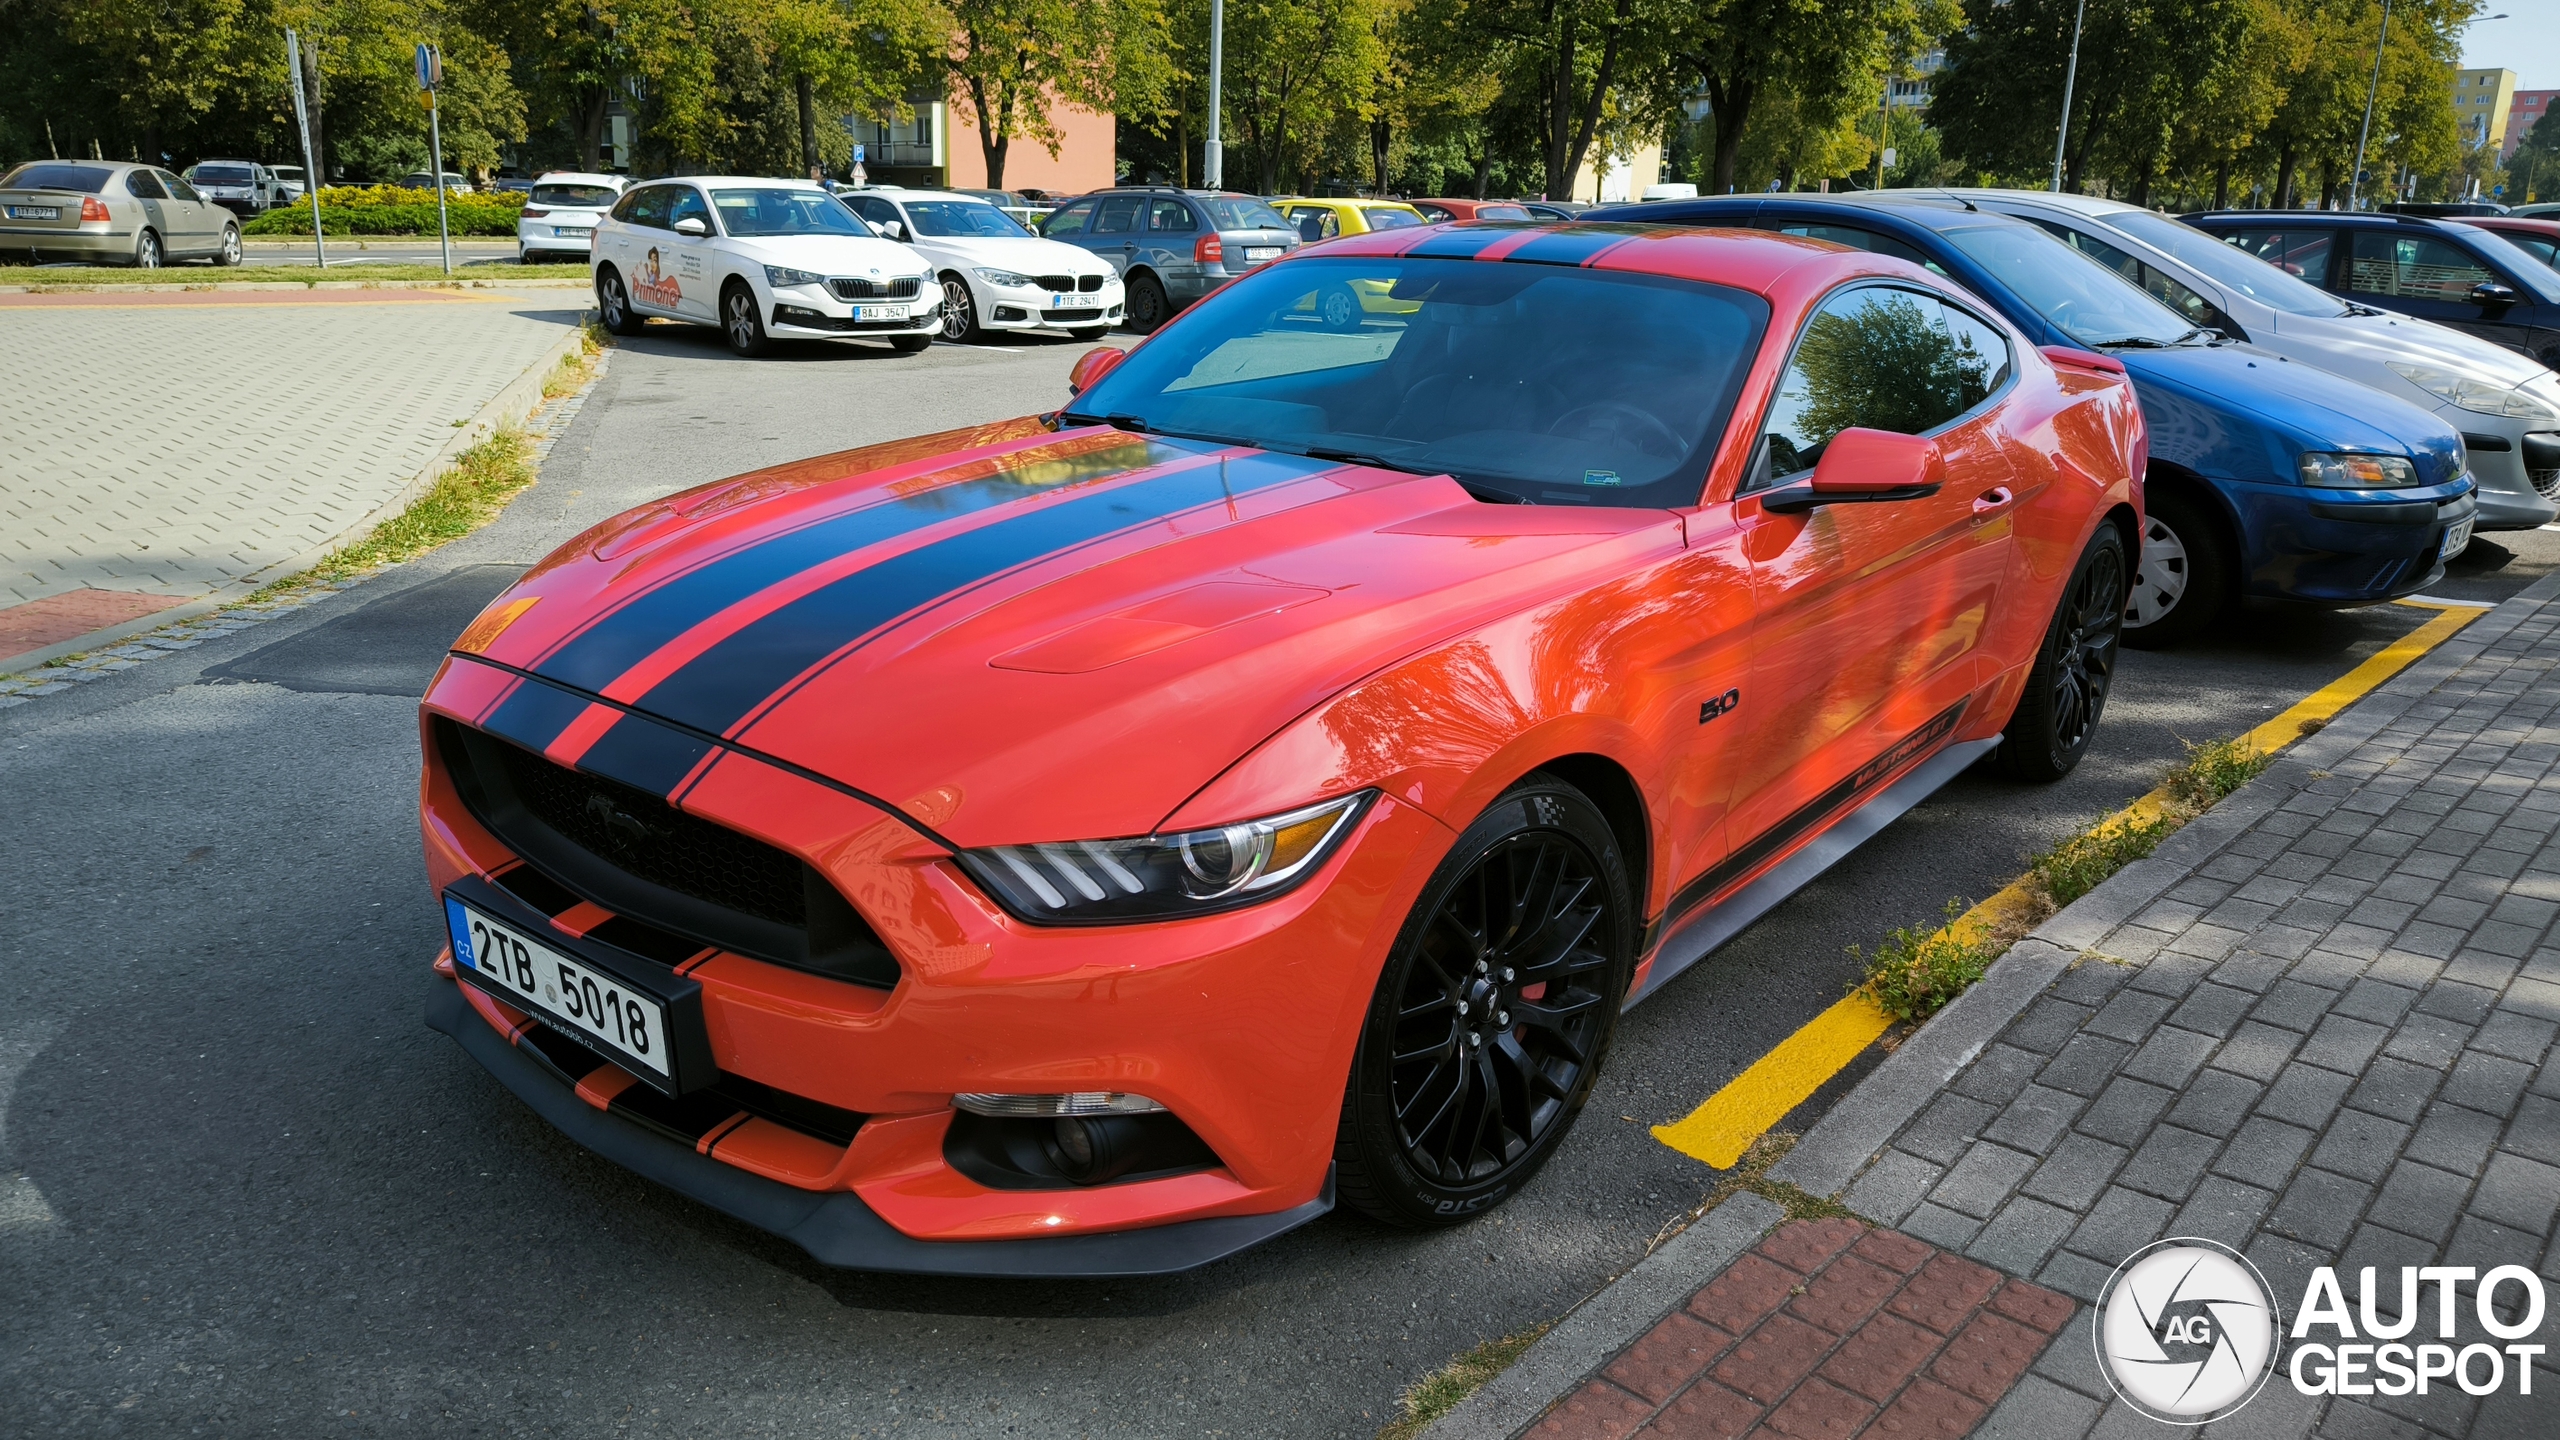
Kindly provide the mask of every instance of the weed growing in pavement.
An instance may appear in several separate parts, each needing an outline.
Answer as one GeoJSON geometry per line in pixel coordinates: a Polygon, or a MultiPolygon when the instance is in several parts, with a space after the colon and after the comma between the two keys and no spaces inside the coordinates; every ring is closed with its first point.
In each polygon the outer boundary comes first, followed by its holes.
{"type": "Polygon", "coordinates": [[[309,574],[318,579],[344,578],[414,558],[486,525],[514,495],[535,481],[530,442],[521,430],[509,426],[457,455],[454,464],[405,510],[376,526],[368,536],[325,557],[309,574]]]}
{"type": "Polygon", "coordinates": [[[2030,860],[2030,878],[2053,910],[2078,899],[2127,864],[2150,855],[2178,825],[2171,817],[2164,815],[2104,826],[2066,841],[2030,860]]]}
{"type": "Polygon", "coordinates": [[[599,322],[591,318],[581,321],[579,350],[563,356],[543,383],[542,398],[546,403],[577,392],[593,378],[598,358],[605,348],[607,333],[599,322]]]}
{"type": "Polygon", "coordinates": [[[1949,899],[1944,910],[1946,925],[1932,932],[1912,927],[1897,927],[1868,954],[1855,944],[1847,948],[1850,957],[1862,965],[1862,978],[1850,987],[1851,994],[1865,989],[1885,1011],[1899,1021],[1924,1020],[1981,977],[2005,946],[1997,946],[1970,933],[1960,933],[1956,925],[1967,909],[1962,899],[1949,899]]]}
{"type": "Polygon", "coordinates": [[[1404,1413],[1377,1432],[1376,1440],[1410,1440],[1474,1393],[1513,1362],[1553,1326],[1551,1321],[1477,1346],[1455,1357],[1449,1364],[1406,1389],[1400,1401],[1404,1413]]]}
{"type": "Polygon", "coordinates": [[[2189,818],[2218,802],[2264,771],[2273,762],[2273,754],[2257,750],[2243,737],[2186,744],[2187,758],[2165,774],[2161,788],[2189,809],[2189,818]]]}

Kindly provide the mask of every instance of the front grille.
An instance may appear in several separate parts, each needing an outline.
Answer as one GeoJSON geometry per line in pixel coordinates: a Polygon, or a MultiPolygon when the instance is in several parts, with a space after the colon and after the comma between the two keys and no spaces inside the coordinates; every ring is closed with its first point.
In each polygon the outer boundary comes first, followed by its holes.
{"type": "Polygon", "coordinates": [[[839,300],[856,301],[890,299],[911,299],[921,294],[921,282],[918,277],[908,276],[885,281],[877,281],[859,278],[835,278],[828,282],[830,290],[839,300]]]}
{"type": "Polygon", "coordinates": [[[1082,292],[1099,292],[1103,287],[1105,276],[1098,274],[1088,274],[1079,277],[1077,289],[1082,292]]]}
{"type": "MultiPolygon", "coordinates": [[[[786,851],[679,809],[649,792],[598,775],[558,765],[531,751],[440,717],[434,721],[440,755],[473,817],[534,870],[569,893],[650,928],[750,957],[885,989],[900,977],[896,959],[862,918],[823,876],[786,851]]],[[[610,942],[663,960],[681,947],[665,939],[646,942],[637,934],[610,942]]]]}
{"type": "Polygon", "coordinates": [[[1100,274],[1073,275],[1063,274],[1032,276],[1034,284],[1040,288],[1055,292],[1098,292],[1103,286],[1105,277],[1100,274]]]}

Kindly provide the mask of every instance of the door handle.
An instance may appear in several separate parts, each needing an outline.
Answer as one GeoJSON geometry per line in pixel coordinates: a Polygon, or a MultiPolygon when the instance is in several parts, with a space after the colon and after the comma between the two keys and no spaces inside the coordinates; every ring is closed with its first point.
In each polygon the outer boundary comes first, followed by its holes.
{"type": "Polygon", "coordinates": [[[2013,503],[2015,496],[2008,487],[2002,486],[1985,491],[1972,502],[1972,513],[1977,518],[1985,518],[2005,509],[2013,503]]]}

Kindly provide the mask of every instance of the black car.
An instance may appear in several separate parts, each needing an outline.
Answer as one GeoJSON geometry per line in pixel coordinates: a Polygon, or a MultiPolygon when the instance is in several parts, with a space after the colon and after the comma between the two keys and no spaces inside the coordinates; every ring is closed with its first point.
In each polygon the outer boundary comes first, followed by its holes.
{"type": "Polygon", "coordinates": [[[2184,216],[2185,221],[2352,302],[2435,321],[2483,337],[2560,370],[2560,275],[2495,233],[2459,221],[2398,214],[2260,210],[2209,212],[2184,216]]]}

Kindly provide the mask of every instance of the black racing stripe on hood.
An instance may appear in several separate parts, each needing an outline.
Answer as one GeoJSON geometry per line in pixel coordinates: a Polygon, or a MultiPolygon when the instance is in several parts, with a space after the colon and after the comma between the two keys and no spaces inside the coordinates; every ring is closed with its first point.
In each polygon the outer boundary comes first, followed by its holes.
{"type": "Polygon", "coordinates": [[[714,747],[710,742],[677,729],[626,713],[576,759],[577,768],[611,778],[664,798],[670,798],[714,747]]]}
{"type": "Polygon", "coordinates": [[[1075,483],[1194,457],[1201,451],[1130,436],[1122,443],[1067,456],[1045,455],[1039,447],[1005,458],[1005,467],[992,475],[919,491],[828,519],[738,550],[681,575],[611,612],[534,664],[538,673],[591,692],[602,692],[611,682],[704,619],[780,580],[836,557],[932,525],[1075,483]]]}
{"type": "Polygon", "coordinates": [[[1015,569],[1110,535],[1207,505],[1340,468],[1338,462],[1267,452],[1213,466],[1189,467],[1147,480],[1040,507],[917,548],[834,582],[775,610],[689,662],[638,698],[634,706],[692,728],[722,735],[828,656],[901,617],[1015,569]]]}
{"type": "Polygon", "coordinates": [[[1572,228],[1553,231],[1531,240],[1503,256],[1504,261],[1576,266],[1589,266],[1609,251],[1630,243],[1647,231],[1631,226],[1602,228],[1592,225],[1578,225],[1572,228]]]}
{"type": "Polygon", "coordinates": [[[481,723],[480,728],[537,753],[544,752],[587,707],[587,699],[563,690],[537,683],[519,683],[481,723]]]}

